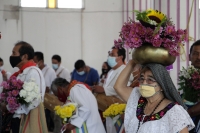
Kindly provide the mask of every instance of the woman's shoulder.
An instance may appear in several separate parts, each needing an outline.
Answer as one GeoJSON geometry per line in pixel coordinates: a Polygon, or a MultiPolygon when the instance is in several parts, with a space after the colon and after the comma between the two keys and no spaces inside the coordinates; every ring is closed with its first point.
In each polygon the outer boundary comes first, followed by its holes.
{"type": "Polygon", "coordinates": [[[135,87],[135,89],[134,87],[131,93],[127,102],[127,104],[132,104],[130,105],[134,104],[137,104],[137,102],[139,99],[141,95],[139,91],[139,87],[135,87]]]}
{"type": "Polygon", "coordinates": [[[181,131],[182,129],[186,127],[190,130],[193,128],[194,128],[194,124],[191,118],[187,112],[181,105],[175,104],[166,114],[166,116],[165,116],[169,122],[173,127],[174,129],[176,126],[177,131],[181,131]]]}
{"type": "Polygon", "coordinates": [[[139,91],[139,87],[134,87],[132,90],[131,94],[129,98],[133,98],[131,97],[136,96],[139,98],[141,95],[139,91]]]}

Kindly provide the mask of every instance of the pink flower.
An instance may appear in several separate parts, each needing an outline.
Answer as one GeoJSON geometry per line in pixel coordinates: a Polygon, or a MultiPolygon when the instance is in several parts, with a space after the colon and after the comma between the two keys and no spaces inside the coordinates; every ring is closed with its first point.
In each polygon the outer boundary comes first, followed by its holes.
{"type": "Polygon", "coordinates": [[[12,97],[8,97],[7,100],[8,104],[11,105],[15,105],[16,103],[16,98],[12,97]]]}
{"type": "Polygon", "coordinates": [[[156,34],[155,36],[154,34],[154,39],[159,39],[160,38],[160,34],[156,34]]]}
{"type": "Polygon", "coordinates": [[[19,91],[17,90],[12,90],[12,95],[16,97],[19,93],[19,91]]]}
{"type": "MultiPolygon", "coordinates": [[[[120,48],[121,48],[123,43],[121,39],[118,39],[118,41],[116,40],[114,40],[114,43],[115,47],[120,48]]],[[[21,88],[22,88],[22,87],[21,86],[21,88]]]]}
{"type": "Polygon", "coordinates": [[[175,27],[173,26],[169,26],[169,24],[166,28],[166,32],[167,34],[171,34],[175,32],[175,27]]]}
{"type": "Polygon", "coordinates": [[[161,26],[156,34],[155,33],[155,29],[151,29],[150,27],[146,27],[141,24],[140,22],[136,22],[130,19],[129,20],[129,21],[125,23],[124,24],[121,29],[120,36],[121,39],[115,40],[114,43],[116,47],[120,47],[122,46],[126,48],[136,48],[140,47],[144,44],[149,43],[153,45],[155,47],[163,47],[167,49],[171,55],[175,56],[179,56],[180,55],[179,50],[180,50],[179,45],[179,43],[183,43],[188,37],[185,30],[181,30],[181,29],[176,30],[175,27],[172,22],[168,22],[161,26]]]}
{"type": "Polygon", "coordinates": [[[3,81],[1,85],[4,89],[10,89],[10,88],[9,84],[5,81],[3,81]]]}
{"type": "Polygon", "coordinates": [[[161,117],[165,116],[164,115],[164,111],[161,111],[160,114],[161,117]]]}
{"type": "Polygon", "coordinates": [[[0,95],[0,99],[3,100],[5,100],[6,96],[5,93],[1,93],[0,95]]]}
{"type": "Polygon", "coordinates": [[[162,39],[155,39],[153,40],[152,41],[152,45],[156,47],[160,47],[162,42],[162,39]]]}
{"type": "Polygon", "coordinates": [[[169,52],[171,55],[175,56],[179,56],[180,53],[176,50],[174,50],[170,49],[169,52]]]}
{"type": "Polygon", "coordinates": [[[7,93],[8,97],[12,97],[12,91],[8,91],[7,93]]]}

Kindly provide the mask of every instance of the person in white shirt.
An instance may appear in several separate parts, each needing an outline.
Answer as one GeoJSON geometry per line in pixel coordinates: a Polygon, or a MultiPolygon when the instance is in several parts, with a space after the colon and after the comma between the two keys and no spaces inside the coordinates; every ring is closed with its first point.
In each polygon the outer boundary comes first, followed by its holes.
{"type": "MultiPolygon", "coordinates": [[[[35,52],[34,56],[34,60],[35,64],[36,62],[38,69],[39,67],[42,72],[45,80],[46,88],[46,93],[50,93],[53,94],[52,90],[50,88],[53,81],[56,77],[56,73],[55,72],[52,68],[45,64],[44,63],[44,56],[42,52],[35,52]]],[[[50,114],[54,113],[50,111],[51,110],[45,109],[46,119],[47,124],[48,128],[49,131],[53,131],[53,124],[54,126],[53,122],[54,124],[53,120],[53,116],[50,114]]]]}
{"type": "Polygon", "coordinates": [[[65,68],[62,66],[61,65],[61,57],[58,55],[53,55],[52,58],[52,66],[56,73],[57,77],[65,78],[69,83],[71,80],[71,76],[69,70],[65,68]]]}
{"type": "Polygon", "coordinates": [[[42,72],[44,76],[46,87],[46,92],[49,93],[53,94],[50,88],[53,81],[56,77],[56,74],[54,70],[50,67],[44,63],[44,57],[42,52],[35,52],[34,57],[34,59],[33,59],[35,63],[36,63],[38,68],[40,68],[40,69],[42,72]]]}
{"type": "Polygon", "coordinates": [[[98,111],[97,101],[96,100],[94,96],[91,92],[90,87],[86,85],[83,83],[77,81],[73,81],[69,84],[65,79],[61,78],[56,78],[52,84],[52,89],[55,95],[58,96],[62,95],[63,96],[68,97],[67,99],[74,103],[77,103],[78,105],[78,116],[74,118],[71,119],[70,123],[66,125],[66,129],[65,133],[69,133],[68,132],[76,127],[81,128],[81,127],[85,121],[86,125],[87,128],[88,132],[89,133],[106,133],[98,111]]]}
{"type": "Polygon", "coordinates": [[[3,81],[7,81],[7,79],[9,79],[11,75],[11,73],[5,70],[3,66],[4,64],[4,62],[2,58],[0,58],[0,71],[3,77],[3,81]]]}
{"type": "Polygon", "coordinates": [[[115,88],[113,88],[116,81],[118,77],[121,72],[125,67],[126,66],[124,62],[125,62],[126,54],[126,52],[124,48],[119,49],[114,47],[113,47],[111,51],[110,50],[108,58],[107,60],[108,64],[112,69],[108,72],[107,77],[103,85],[104,86],[99,86],[97,85],[93,86],[93,92],[98,93],[104,93],[105,91],[106,96],[117,96],[115,97],[120,98],[119,96],[114,89],[115,88]]]}
{"type": "Polygon", "coordinates": [[[29,132],[30,133],[36,133],[34,132],[38,130],[37,129],[41,130],[44,133],[48,133],[46,123],[43,123],[42,127],[38,127],[38,121],[42,120],[38,118],[38,114],[41,118],[45,118],[44,113],[44,109],[41,103],[43,102],[46,86],[45,88],[45,83],[42,72],[36,66],[36,65],[32,59],[33,59],[34,55],[34,50],[32,46],[26,42],[21,41],[17,43],[16,43],[12,51],[12,55],[10,57],[10,63],[13,68],[18,66],[19,70],[19,71],[14,73],[11,77],[16,75],[17,79],[19,79],[24,82],[27,82],[31,80],[29,79],[34,79],[36,83],[39,87],[41,96],[41,99],[34,99],[31,104],[27,105],[29,106],[22,105],[16,110],[11,121],[11,127],[12,133],[19,133],[19,130],[25,127],[24,123],[20,123],[22,115],[23,115],[23,119],[27,119],[28,116],[29,118],[29,124],[25,125],[28,127],[24,130],[25,133],[29,132]],[[35,109],[39,110],[37,116],[33,117],[31,114],[32,110],[36,110],[35,109]],[[31,127],[26,125],[29,125],[31,122],[31,127]]]}

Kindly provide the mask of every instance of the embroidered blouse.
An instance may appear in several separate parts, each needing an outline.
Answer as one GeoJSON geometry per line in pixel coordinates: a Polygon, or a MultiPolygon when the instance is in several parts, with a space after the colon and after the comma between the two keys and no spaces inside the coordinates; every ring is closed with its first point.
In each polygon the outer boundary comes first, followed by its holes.
{"type": "Polygon", "coordinates": [[[167,105],[164,109],[150,116],[146,116],[143,111],[146,101],[146,99],[140,96],[139,89],[137,86],[136,88],[134,88],[128,100],[125,113],[125,117],[124,124],[126,133],[136,133],[137,131],[139,122],[140,122],[140,126],[138,132],[139,133],[175,133],[180,132],[183,128],[187,127],[190,131],[193,127],[194,129],[194,124],[192,120],[186,111],[183,107],[174,103],[171,103],[167,105]]]}

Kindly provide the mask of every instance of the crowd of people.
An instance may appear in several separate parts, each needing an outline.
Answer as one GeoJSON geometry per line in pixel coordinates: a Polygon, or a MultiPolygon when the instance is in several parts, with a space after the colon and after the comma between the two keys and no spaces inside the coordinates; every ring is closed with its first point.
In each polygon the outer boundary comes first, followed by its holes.
{"type": "MultiPolygon", "coordinates": [[[[86,122],[89,132],[98,131],[101,133],[105,132],[105,130],[99,114],[96,99],[92,93],[104,93],[108,96],[115,96],[121,99],[118,95],[113,88],[118,76],[125,67],[125,63],[126,53],[125,49],[120,49],[113,47],[109,53],[108,60],[102,64],[102,72],[99,77],[97,70],[85,64],[84,60],[79,59],[75,62],[74,66],[74,70],[70,73],[70,71],[61,65],[61,57],[58,55],[52,55],[52,66],[45,64],[44,55],[43,53],[39,51],[35,52],[33,47],[29,43],[22,41],[16,43],[12,51],[12,55],[10,57],[10,63],[13,68],[12,74],[5,69],[7,68],[3,68],[3,59],[0,60],[1,69],[0,82],[8,80],[11,77],[15,76],[24,82],[34,78],[38,86],[40,86],[42,99],[39,101],[35,101],[33,106],[26,107],[25,109],[22,105],[15,113],[9,124],[7,128],[4,127],[4,132],[7,131],[12,130],[13,133],[17,133],[21,130],[20,126],[20,122],[23,114],[29,115],[33,109],[40,107],[40,103],[43,102],[44,97],[45,93],[54,94],[58,97],[61,102],[65,103],[69,94],[64,94],[65,90],[58,87],[65,88],[73,81],[78,81],[76,86],[71,87],[76,89],[70,89],[70,96],[73,101],[80,104],[84,108],[79,108],[80,118],[75,118],[78,120],[72,120],[73,127],[74,126],[80,127],[81,122],[86,122]],[[92,105],[87,105],[89,101],[92,105]],[[76,122],[80,123],[77,126],[76,122]],[[95,120],[97,122],[95,125],[95,120]],[[56,87],[52,87],[55,85],[56,87]],[[83,88],[82,90],[79,88],[83,88]],[[57,91],[62,90],[64,91],[57,91]]],[[[48,129],[43,128],[44,132],[48,130],[55,133],[59,133],[62,125],[62,120],[51,111],[45,108],[45,112],[47,127],[48,129]]],[[[2,104],[3,114],[9,109],[2,104]]],[[[1,92],[3,92],[3,88],[1,88],[1,92]]],[[[25,130],[29,131],[32,129],[27,129],[25,130]]],[[[31,116],[30,121],[33,119],[31,116]]],[[[3,117],[6,117],[6,113],[3,117]]],[[[130,83],[127,84],[130,85],[130,83]]]]}
{"type": "MultiPolygon", "coordinates": [[[[54,133],[70,133],[74,130],[87,130],[88,133],[117,133],[115,129],[104,121],[102,117],[102,111],[99,107],[99,101],[102,101],[95,96],[99,95],[103,95],[105,99],[113,101],[116,99],[121,103],[126,103],[126,110],[121,114],[120,118],[124,124],[125,132],[130,133],[200,133],[200,101],[194,103],[192,107],[187,107],[180,93],[175,86],[165,65],[154,60],[157,59],[161,60],[165,58],[157,57],[151,62],[143,63],[133,58],[126,63],[126,50],[121,45],[123,40],[126,46],[138,45],[133,48],[137,49],[144,39],[143,45],[148,46],[152,42],[154,47],[161,47],[165,49],[167,54],[170,59],[174,59],[170,65],[175,61],[176,56],[180,54],[176,50],[181,47],[177,44],[186,35],[185,31],[179,29],[172,34],[173,29],[173,25],[170,26],[171,21],[167,21],[166,16],[160,12],[152,10],[140,13],[140,15],[146,15],[144,20],[148,19],[150,24],[154,23],[160,23],[152,28],[142,26],[141,22],[146,23],[143,21],[126,23],[123,27],[120,35],[122,39],[114,42],[115,44],[108,53],[107,60],[102,63],[102,71],[100,75],[96,69],[88,65],[81,58],[74,63],[74,70],[71,72],[61,64],[64,58],[57,54],[53,55],[51,59],[53,64],[49,65],[45,64],[44,55],[41,51],[35,51],[30,43],[22,41],[18,42],[14,45],[10,59],[10,64],[13,68],[12,72],[8,72],[4,65],[3,59],[0,58],[0,82],[2,85],[0,88],[0,101],[5,95],[3,94],[9,90],[15,90],[8,93],[7,102],[0,102],[0,119],[1,127],[0,131],[3,133],[34,133],[47,133],[50,131],[54,133]],[[63,120],[52,110],[44,106],[43,103],[47,95],[54,96],[50,100],[54,101],[55,99],[59,100],[59,105],[65,105],[70,102],[76,104],[76,117],[71,117],[67,124],[63,124],[63,120]],[[13,104],[17,101],[23,101],[24,99],[17,99],[11,98],[11,96],[26,95],[26,91],[22,93],[13,89],[14,85],[18,84],[19,81],[25,84],[32,80],[37,85],[33,88],[27,87],[27,95],[31,97],[32,94],[36,97],[27,104],[13,104]],[[159,22],[147,18],[148,15],[152,16],[151,12],[158,15],[159,22]],[[15,82],[10,85],[6,81],[16,78],[15,82]],[[9,104],[15,105],[15,110],[7,105],[9,104]],[[126,30],[130,28],[130,39],[126,30]],[[163,29],[164,21],[169,24],[163,29]],[[171,47],[167,46],[173,44],[178,47],[171,47]],[[34,89],[34,93],[29,93],[34,89]],[[150,33],[154,34],[151,37],[150,33]]],[[[200,69],[200,39],[193,43],[190,49],[189,59],[194,68],[200,69]]],[[[194,83],[200,86],[200,81],[194,83]]],[[[151,55],[156,53],[151,51],[151,55]]],[[[139,56],[147,56],[142,54],[139,56]]],[[[59,109],[59,106],[54,107],[59,109]]],[[[63,115],[65,112],[61,112],[63,115]]]]}
{"type": "MultiPolygon", "coordinates": [[[[79,105],[78,112],[79,112],[78,117],[72,119],[70,123],[65,126],[65,133],[71,132],[72,129],[81,127],[85,122],[89,133],[106,133],[106,128],[101,119],[96,98],[92,93],[99,93],[115,97],[127,104],[124,121],[124,125],[126,133],[145,133],[148,131],[151,133],[178,133],[176,132],[185,133],[189,132],[194,133],[200,132],[199,128],[200,102],[188,109],[183,102],[165,66],[155,63],[150,63],[142,66],[135,60],[130,60],[126,65],[126,52],[124,48],[113,47],[109,52],[107,61],[102,63],[102,72],[100,76],[97,70],[88,65],[81,59],[77,60],[74,65],[74,69],[71,73],[68,69],[61,65],[62,61],[60,55],[52,55],[52,66],[45,64],[44,55],[42,52],[35,52],[33,47],[28,42],[20,41],[15,44],[10,57],[10,63],[13,68],[13,72],[8,72],[3,66],[3,59],[0,58],[0,82],[6,81],[10,78],[14,76],[24,82],[34,78],[41,94],[41,99],[37,99],[27,106],[20,106],[11,116],[11,117],[5,126],[3,119],[0,119],[3,126],[1,130],[3,132],[21,133],[32,133],[36,131],[40,131],[44,133],[51,131],[55,133],[60,133],[60,129],[62,128],[62,121],[55,113],[47,109],[44,109],[42,102],[46,93],[54,95],[64,104],[70,96],[71,101],[79,105]],[[195,116],[195,126],[192,120],[195,116]],[[38,121],[41,121],[41,125],[38,127],[38,121]],[[40,118],[36,117],[40,114],[40,118]]],[[[198,69],[200,68],[200,39],[194,43],[190,49],[190,53],[189,58],[193,66],[198,69]]],[[[2,102],[1,104],[1,117],[6,118],[10,115],[9,110],[2,102]]],[[[1,92],[5,91],[1,87],[1,92]]]]}

